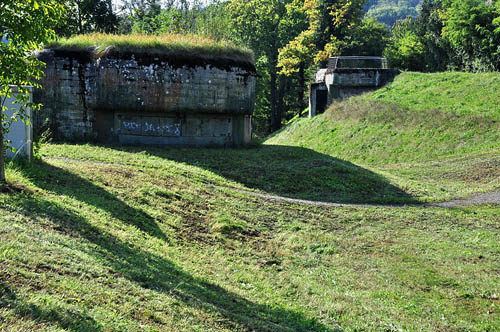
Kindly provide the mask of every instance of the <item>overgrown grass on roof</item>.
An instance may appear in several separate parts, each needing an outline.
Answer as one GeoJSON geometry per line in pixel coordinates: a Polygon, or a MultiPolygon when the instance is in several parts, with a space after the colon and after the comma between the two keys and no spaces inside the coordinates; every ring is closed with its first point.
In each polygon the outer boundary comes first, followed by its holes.
{"type": "Polygon", "coordinates": [[[223,40],[217,41],[204,36],[192,34],[172,34],[152,35],[140,34],[118,35],[95,33],[74,36],[69,38],[61,38],[46,45],[46,47],[51,48],[77,50],[92,50],[98,53],[103,51],[110,47],[121,52],[146,52],[157,53],[166,55],[181,56],[212,57],[231,58],[235,60],[253,62],[253,52],[249,49],[245,47],[236,45],[228,41],[223,40]]]}

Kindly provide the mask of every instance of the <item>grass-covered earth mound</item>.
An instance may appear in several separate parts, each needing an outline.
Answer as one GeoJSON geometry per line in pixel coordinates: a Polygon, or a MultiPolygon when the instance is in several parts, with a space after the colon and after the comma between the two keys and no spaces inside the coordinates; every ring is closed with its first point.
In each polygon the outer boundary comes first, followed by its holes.
{"type": "Polygon", "coordinates": [[[133,54],[145,57],[158,58],[162,60],[183,60],[187,62],[196,60],[200,61],[217,62],[249,66],[253,68],[254,58],[253,52],[248,48],[236,45],[228,41],[222,40],[217,41],[204,36],[189,34],[172,34],[152,35],[138,34],[120,35],[93,33],[58,39],[49,43],[45,47],[59,52],[78,53],[86,54],[90,57],[97,58],[104,56],[126,57],[133,54]]]}
{"type": "Polygon", "coordinates": [[[398,76],[393,83],[377,91],[334,104],[323,114],[311,119],[298,119],[265,142],[271,145],[289,145],[310,149],[334,158],[346,160],[386,178],[390,182],[420,201],[442,200],[466,196],[474,192],[490,191],[500,188],[500,106],[500,73],[471,74],[451,72],[434,74],[404,73],[398,76]]]}

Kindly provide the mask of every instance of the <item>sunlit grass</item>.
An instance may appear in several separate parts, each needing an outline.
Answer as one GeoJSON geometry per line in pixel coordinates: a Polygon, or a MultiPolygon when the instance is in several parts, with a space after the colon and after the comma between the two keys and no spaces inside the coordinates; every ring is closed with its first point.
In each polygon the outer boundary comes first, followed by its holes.
{"type": "Polygon", "coordinates": [[[405,73],[399,75],[393,83],[377,91],[335,103],[324,113],[312,119],[299,119],[266,141],[270,144],[284,144],[304,147],[336,157],[370,165],[381,165],[405,162],[419,162],[480,152],[500,148],[500,96],[498,92],[500,88],[500,74],[496,73],[473,74],[448,72],[435,74],[405,73]]]}
{"type": "Polygon", "coordinates": [[[259,173],[271,172],[265,181],[285,184],[281,190],[293,192],[294,188],[286,183],[299,173],[277,174],[289,164],[300,169],[308,159],[313,167],[329,167],[340,182],[348,172],[335,172],[335,163],[321,164],[317,154],[287,147],[261,148],[246,150],[182,150],[106,147],[66,144],[42,146],[39,159],[30,164],[10,163],[6,173],[13,190],[0,194],[0,331],[152,332],[157,331],[308,331],[323,332],[346,331],[497,331],[500,324],[500,276],[498,272],[500,211],[498,207],[488,206],[449,209],[416,207],[396,208],[325,207],[298,205],[261,199],[226,188],[263,184],[264,180],[248,181],[236,171],[249,177],[258,177],[257,159],[264,156],[259,173]]]}

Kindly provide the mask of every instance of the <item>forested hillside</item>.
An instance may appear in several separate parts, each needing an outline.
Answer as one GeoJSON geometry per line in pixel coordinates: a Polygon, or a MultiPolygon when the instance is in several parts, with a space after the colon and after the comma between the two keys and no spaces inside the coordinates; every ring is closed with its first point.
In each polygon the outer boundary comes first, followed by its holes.
{"type": "Polygon", "coordinates": [[[418,13],[417,9],[422,0],[367,0],[366,4],[366,8],[368,15],[372,16],[380,22],[384,23],[388,26],[392,26],[397,20],[405,18],[409,16],[417,17],[418,13]]]}

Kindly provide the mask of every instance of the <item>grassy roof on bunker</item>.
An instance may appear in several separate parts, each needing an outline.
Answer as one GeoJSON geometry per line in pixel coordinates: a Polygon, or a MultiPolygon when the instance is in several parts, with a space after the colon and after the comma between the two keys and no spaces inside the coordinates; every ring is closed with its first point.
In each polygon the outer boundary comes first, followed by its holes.
{"type": "Polygon", "coordinates": [[[245,63],[254,65],[254,54],[250,49],[236,45],[227,41],[217,41],[203,36],[190,34],[173,34],[151,35],[140,34],[118,35],[95,33],[89,34],[79,35],[67,38],[61,38],[55,41],[48,43],[45,47],[53,50],[77,52],[79,51],[92,53],[97,58],[109,53],[122,54],[128,54],[132,53],[145,54],[149,54],[166,58],[189,59],[220,60],[227,60],[236,63],[245,63]]]}

